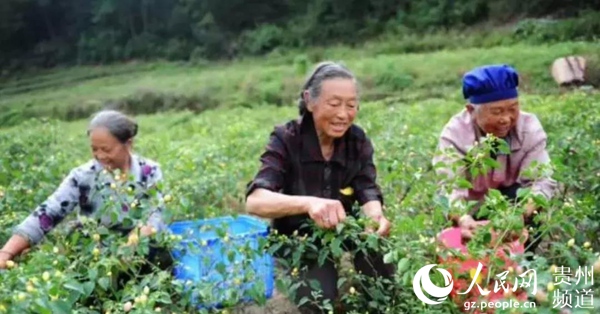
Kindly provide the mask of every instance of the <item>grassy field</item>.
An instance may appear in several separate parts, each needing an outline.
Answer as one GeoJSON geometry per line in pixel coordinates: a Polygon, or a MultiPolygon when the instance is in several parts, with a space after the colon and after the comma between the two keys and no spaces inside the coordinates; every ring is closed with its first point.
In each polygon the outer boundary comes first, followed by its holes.
{"type": "Polygon", "coordinates": [[[393,48],[381,49],[381,45],[368,45],[363,48],[351,49],[342,47],[314,50],[307,53],[274,56],[264,59],[250,59],[227,63],[197,65],[165,63],[142,64],[134,63],[120,65],[51,70],[41,75],[19,77],[0,82],[0,122],[4,126],[16,124],[30,117],[50,116],[64,120],[86,118],[94,111],[109,104],[136,113],[152,113],[170,110],[188,109],[197,112],[216,107],[252,107],[263,104],[286,105],[294,101],[306,73],[312,64],[325,59],[342,60],[360,77],[364,90],[364,100],[391,99],[395,102],[409,102],[434,98],[460,100],[459,82],[463,73],[473,66],[488,63],[508,63],[516,67],[522,75],[522,90],[544,94],[557,94],[549,70],[554,59],[571,54],[596,55],[599,47],[596,43],[563,43],[544,46],[519,45],[490,48],[477,48],[446,50],[420,54],[395,53],[393,48]]]}
{"type": "MultiPolygon", "coordinates": [[[[566,43],[552,46],[518,46],[490,49],[470,49],[423,54],[373,55],[347,49],[333,49],[322,54],[322,59],[341,59],[360,76],[365,99],[356,122],[367,131],[375,146],[379,177],[393,225],[393,234],[386,246],[390,251],[389,258],[399,265],[396,284],[403,288],[402,297],[392,307],[400,312],[421,313],[458,312],[448,301],[441,307],[426,306],[412,294],[412,277],[419,268],[435,260],[436,246],[422,239],[433,237],[449,224],[442,215],[450,210],[432,199],[438,186],[430,165],[439,133],[447,120],[463,108],[459,89],[461,73],[480,64],[505,62],[515,65],[523,76],[523,109],[538,114],[549,136],[549,149],[555,168],[554,177],[565,186],[543,217],[547,229],[540,259],[522,264],[538,270],[538,289],[548,292],[548,300],[539,302],[536,313],[554,313],[553,302],[559,298],[547,284],[553,282],[550,265],[565,265],[575,271],[579,265],[590,267],[599,258],[598,223],[600,215],[597,206],[600,199],[600,93],[571,91],[562,94],[549,77],[549,66],[554,58],[573,53],[592,53],[596,47],[592,44],[566,43]]],[[[131,102],[145,107],[129,109],[139,112],[166,111],[159,114],[138,114],[140,130],[134,149],[140,154],[161,163],[165,177],[165,188],[174,198],[169,207],[174,220],[219,216],[242,211],[245,185],[259,168],[258,159],[274,125],[296,117],[297,108],[286,105],[294,100],[307,67],[299,56],[262,61],[250,60],[233,64],[199,67],[171,64],[134,64],[126,66],[69,69],[2,83],[0,105],[6,123],[21,121],[20,115],[51,113],[60,118],[79,118],[100,107],[105,101],[140,97],[139,90],[176,97],[205,100],[216,108],[198,115],[174,104],[166,107],[157,96],[151,103],[131,102]]],[[[77,250],[70,248],[65,234],[54,232],[42,246],[30,253],[0,280],[0,314],[4,308],[16,313],[46,309],[77,309],[77,313],[120,312],[124,303],[136,300],[136,313],[154,309],[159,303],[166,312],[181,312],[186,308],[184,303],[164,304],[164,298],[180,292],[159,272],[110,295],[96,284],[107,275],[115,257],[108,252],[99,259],[89,254],[94,247],[92,241],[77,250]],[[91,306],[82,306],[83,293],[73,296],[75,289],[60,289],[64,284],[94,282],[92,289],[105,297],[91,306]],[[147,302],[139,302],[140,292],[145,285],[152,286],[147,302]],[[53,273],[57,270],[63,275],[44,281],[39,279],[44,270],[53,273]],[[97,278],[88,278],[89,270],[97,270],[97,278]],[[57,303],[59,299],[68,297],[70,304],[57,303]],[[55,247],[64,254],[52,254],[55,247]],[[47,259],[57,260],[53,266],[47,259]]],[[[0,131],[0,149],[5,152],[0,162],[0,242],[7,240],[11,229],[52,192],[69,170],[90,158],[84,120],[69,122],[32,120],[0,131]]],[[[598,283],[589,288],[582,284],[570,287],[575,308],[575,289],[592,288],[597,293],[598,283]]],[[[600,305],[597,301],[594,309],[574,309],[574,313],[597,313],[600,305]]],[[[516,208],[504,212],[516,216],[516,208]]],[[[497,226],[507,222],[498,216],[497,226]]],[[[384,308],[391,304],[377,304],[384,308]]]]}

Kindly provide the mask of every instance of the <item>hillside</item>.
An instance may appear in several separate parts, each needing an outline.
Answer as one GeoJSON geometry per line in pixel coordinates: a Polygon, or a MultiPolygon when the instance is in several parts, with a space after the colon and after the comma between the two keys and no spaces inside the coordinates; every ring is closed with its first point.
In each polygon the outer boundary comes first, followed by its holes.
{"type": "Polygon", "coordinates": [[[46,117],[68,120],[87,118],[95,111],[108,106],[121,109],[134,114],[144,114],[185,109],[197,112],[210,108],[226,108],[249,107],[265,104],[284,106],[292,105],[307,72],[313,64],[322,60],[341,60],[357,74],[363,89],[362,100],[385,100],[389,102],[409,103],[434,98],[460,100],[460,81],[462,74],[474,65],[493,63],[509,63],[520,71],[523,92],[546,95],[558,94],[559,90],[551,77],[550,66],[556,58],[574,54],[589,57],[590,73],[599,72],[593,62],[600,59],[598,53],[600,46],[592,42],[570,42],[542,45],[519,44],[508,46],[481,48],[456,48],[426,53],[403,53],[402,40],[397,41],[375,42],[352,49],[342,46],[323,49],[311,49],[304,53],[294,53],[264,58],[249,58],[231,62],[219,62],[196,65],[188,63],[132,63],[117,65],[57,69],[3,81],[0,85],[0,123],[3,127],[15,125],[30,117],[46,117]]]}

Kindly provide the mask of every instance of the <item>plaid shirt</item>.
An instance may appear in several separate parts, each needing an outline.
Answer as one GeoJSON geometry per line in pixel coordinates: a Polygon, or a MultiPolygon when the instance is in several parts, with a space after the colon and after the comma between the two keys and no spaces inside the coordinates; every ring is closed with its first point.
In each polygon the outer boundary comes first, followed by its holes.
{"type": "MultiPolygon", "coordinates": [[[[303,195],[340,200],[348,214],[353,214],[352,207],[357,200],[360,206],[370,201],[379,201],[383,204],[383,198],[380,188],[376,182],[376,168],[373,161],[374,150],[370,141],[362,129],[354,124],[341,139],[334,140],[334,152],[330,160],[326,161],[322,154],[312,116],[308,114],[297,120],[290,121],[283,125],[275,127],[265,151],[260,157],[261,167],[253,180],[248,184],[246,197],[256,189],[261,188],[289,195],[303,195]],[[349,187],[353,188],[353,193],[349,195],[342,194],[341,190],[349,187]]],[[[307,214],[285,217],[273,220],[273,226],[279,233],[290,234],[299,229],[304,222],[309,219],[307,214]]]]}

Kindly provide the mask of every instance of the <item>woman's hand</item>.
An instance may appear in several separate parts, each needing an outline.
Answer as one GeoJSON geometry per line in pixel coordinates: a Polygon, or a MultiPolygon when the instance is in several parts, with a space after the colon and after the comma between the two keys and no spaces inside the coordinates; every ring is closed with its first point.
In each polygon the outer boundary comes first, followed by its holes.
{"type": "Polygon", "coordinates": [[[379,216],[371,217],[370,217],[375,224],[377,225],[378,229],[375,231],[375,229],[370,227],[371,226],[367,227],[366,231],[370,233],[374,232],[381,236],[386,237],[389,235],[391,228],[391,224],[387,218],[382,215],[379,216]]]}
{"type": "Polygon", "coordinates": [[[0,248],[0,269],[8,268],[7,267],[6,263],[12,260],[16,257],[26,253],[29,251],[30,247],[28,240],[23,237],[19,235],[15,234],[10,238],[2,248],[0,248]]]}
{"type": "Polygon", "coordinates": [[[532,199],[529,199],[525,206],[525,210],[523,214],[523,219],[524,217],[525,222],[529,222],[533,221],[534,216],[538,214],[539,209],[538,207],[532,199]]]}
{"type": "Polygon", "coordinates": [[[154,227],[147,225],[140,227],[140,234],[143,236],[150,236],[155,235],[157,231],[156,230],[154,227]]]}
{"type": "Polygon", "coordinates": [[[376,232],[379,236],[388,236],[390,232],[391,228],[391,224],[385,216],[384,214],[385,208],[380,201],[370,201],[362,205],[363,211],[365,215],[370,221],[365,231],[369,233],[376,232]],[[375,227],[377,230],[375,231],[375,227]]]}
{"type": "Polygon", "coordinates": [[[307,208],[307,212],[310,217],[319,227],[328,229],[336,227],[338,223],[340,223],[345,220],[346,216],[344,208],[342,204],[339,200],[324,199],[322,198],[312,197],[308,199],[307,208]]]}
{"type": "Polygon", "coordinates": [[[459,220],[459,226],[461,229],[462,238],[465,240],[470,240],[473,236],[474,233],[477,228],[478,227],[487,223],[488,222],[479,222],[475,221],[473,217],[470,215],[463,215],[459,220]]]}
{"type": "Polygon", "coordinates": [[[155,234],[156,234],[156,229],[151,226],[145,225],[138,228],[133,229],[129,234],[128,237],[128,241],[126,245],[127,246],[136,246],[139,242],[139,238],[140,236],[145,237],[151,236],[155,234]]]}
{"type": "Polygon", "coordinates": [[[0,269],[4,269],[8,268],[7,262],[11,261],[12,257],[13,259],[13,254],[9,253],[11,252],[4,251],[0,251],[0,269]]]}

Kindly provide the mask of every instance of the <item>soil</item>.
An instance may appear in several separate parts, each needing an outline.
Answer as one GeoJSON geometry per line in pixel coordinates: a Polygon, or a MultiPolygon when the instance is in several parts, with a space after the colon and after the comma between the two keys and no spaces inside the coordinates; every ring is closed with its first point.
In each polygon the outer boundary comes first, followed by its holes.
{"type": "Polygon", "coordinates": [[[239,306],[232,312],[235,314],[301,314],[293,303],[288,300],[285,296],[281,294],[276,291],[274,291],[273,297],[267,301],[265,306],[253,305],[245,305],[239,306]]]}
{"type": "MultiPolygon", "coordinates": [[[[302,314],[293,303],[288,300],[286,296],[280,293],[275,289],[272,297],[268,300],[264,306],[261,306],[252,304],[239,306],[231,313],[238,314],[302,314]]],[[[353,268],[351,254],[345,253],[341,259],[340,268],[340,272],[344,273],[353,268]]],[[[349,289],[351,283],[347,282],[340,289],[340,294],[349,289]]]]}

